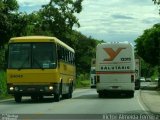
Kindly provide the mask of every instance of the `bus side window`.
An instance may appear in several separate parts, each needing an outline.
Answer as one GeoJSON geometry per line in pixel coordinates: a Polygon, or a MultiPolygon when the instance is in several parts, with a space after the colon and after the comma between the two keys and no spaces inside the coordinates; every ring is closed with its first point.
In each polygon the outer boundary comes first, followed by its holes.
{"type": "Polygon", "coordinates": [[[67,61],[69,64],[69,51],[67,49],[67,61]]]}
{"type": "Polygon", "coordinates": [[[68,52],[65,48],[64,50],[65,60],[65,62],[68,62],[68,52]]]}
{"type": "Polygon", "coordinates": [[[71,59],[73,65],[74,63],[74,53],[71,53],[71,59]]]}
{"type": "Polygon", "coordinates": [[[61,47],[62,57],[63,62],[65,59],[64,50],[65,49],[61,47]]]}
{"type": "Polygon", "coordinates": [[[75,64],[75,54],[73,52],[72,56],[73,54],[73,64],[75,64]]]}
{"type": "Polygon", "coordinates": [[[72,64],[72,55],[71,57],[72,53],[70,51],[69,54],[69,63],[72,64]]]}
{"type": "Polygon", "coordinates": [[[65,50],[62,46],[58,46],[58,51],[57,49],[58,53],[58,59],[60,60],[64,60],[65,62],[65,50]]]}
{"type": "Polygon", "coordinates": [[[62,59],[62,55],[59,44],[57,47],[57,55],[58,53],[57,57],[58,55],[58,60],[62,59]]]}

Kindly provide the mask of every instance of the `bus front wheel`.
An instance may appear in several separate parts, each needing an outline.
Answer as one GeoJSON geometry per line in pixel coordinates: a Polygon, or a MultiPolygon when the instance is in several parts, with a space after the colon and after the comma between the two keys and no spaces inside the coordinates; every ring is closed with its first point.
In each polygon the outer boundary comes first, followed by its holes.
{"type": "Polygon", "coordinates": [[[55,102],[59,102],[60,100],[60,94],[54,94],[54,100],[55,102]]]}
{"type": "Polygon", "coordinates": [[[22,96],[20,95],[14,95],[15,101],[18,103],[20,103],[22,99],[22,96]]]}
{"type": "Polygon", "coordinates": [[[38,100],[38,96],[34,95],[33,96],[32,94],[31,99],[37,101],[38,100]]]}

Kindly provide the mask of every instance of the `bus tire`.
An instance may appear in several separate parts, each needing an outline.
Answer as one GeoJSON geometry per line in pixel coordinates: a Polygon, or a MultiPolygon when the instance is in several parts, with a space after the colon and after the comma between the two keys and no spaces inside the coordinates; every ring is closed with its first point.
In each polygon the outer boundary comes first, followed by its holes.
{"type": "Polygon", "coordinates": [[[72,98],[73,86],[73,84],[70,84],[69,86],[69,90],[67,94],[63,94],[62,97],[64,99],[68,99],[72,98]]]}
{"type": "Polygon", "coordinates": [[[56,92],[54,95],[54,100],[55,102],[59,102],[60,101],[60,97],[62,93],[62,80],[59,86],[59,90],[57,94],[56,92]]]}
{"type": "Polygon", "coordinates": [[[99,98],[103,98],[104,96],[105,95],[101,92],[98,93],[99,98]]]}
{"type": "Polygon", "coordinates": [[[14,95],[15,100],[18,104],[19,103],[22,101],[22,96],[20,95],[14,95]]]}
{"type": "Polygon", "coordinates": [[[38,96],[34,95],[32,95],[31,98],[31,100],[38,100],[38,96]]]}
{"type": "Polygon", "coordinates": [[[60,100],[60,94],[54,94],[54,100],[55,102],[59,102],[60,100]]]}
{"type": "Polygon", "coordinates": [[[72,98],[73,88],[73,83],[71,83],[69,89],[69,98],[72,98]]]}
{"type": "Polygon", "coordinates": [[[67,99],[71,98],[71,97],[70,93],[66,93],[68,94],[63,94],[62,97],[63,99],[67,99]]]}
{"type": "Polygon", "coordinates": [[[128,97],[133,98],[134,96],[134,92],[133,91],[128,93],[128,97]]]}
{"type": "Polygon", "coordinates": [[[43,95],[40,95],[38,96],[39,100],[43,100],[43,95]]]}

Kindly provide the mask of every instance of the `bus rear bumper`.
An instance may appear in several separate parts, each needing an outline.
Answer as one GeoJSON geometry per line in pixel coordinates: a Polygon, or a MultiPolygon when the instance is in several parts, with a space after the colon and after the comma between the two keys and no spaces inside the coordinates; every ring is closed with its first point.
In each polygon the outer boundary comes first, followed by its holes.
{"type": "Polygon", "coordinates": [[[134,91],[135,89],[135,84],[133,83],[98,83],[96,87],[98,93],[101,92],[106,92],[110,91],[115,92],[121,92],[134,91]]]}

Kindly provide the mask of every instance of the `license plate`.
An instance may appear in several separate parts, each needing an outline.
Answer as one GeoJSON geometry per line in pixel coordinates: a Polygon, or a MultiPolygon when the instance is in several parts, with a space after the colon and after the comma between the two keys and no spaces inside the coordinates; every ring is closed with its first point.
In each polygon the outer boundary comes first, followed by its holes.
{"type": "Polygon", "coordinates": [[[113,89],[118,89],[120,87],[118,86],[112,86],[113,89]]]}
{"type": "Polygon", "coordinates": [[[35,91],[35,88],[29,88],[26,90],[31,91],[35,91]]]}

